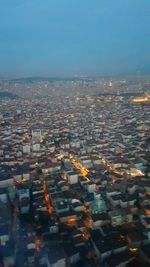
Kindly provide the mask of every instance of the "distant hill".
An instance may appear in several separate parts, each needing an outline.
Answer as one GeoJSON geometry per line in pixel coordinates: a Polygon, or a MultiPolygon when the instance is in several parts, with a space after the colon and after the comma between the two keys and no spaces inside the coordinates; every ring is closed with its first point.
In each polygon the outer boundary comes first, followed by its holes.
{"type": "Polygon", "coordinates": [[[94,80],[94,78],[86,77],[67,77],[69,78],[65,77],[26,77],[24,78],[18,78],[9,80],[9,83],[15,83],[13,82],[20,83],[33,83],[46,81],[50,82],[63,81],[69,81],[88,80],[86,81],[90,80],[94,80]]]}
{"type": "Polygon", "coordinates": [[[10,92],[5,91],[1,91],[0,94],[0,99],[6,99],[4,98],[12,99],[16,99],[20,97],[10,92]]]}

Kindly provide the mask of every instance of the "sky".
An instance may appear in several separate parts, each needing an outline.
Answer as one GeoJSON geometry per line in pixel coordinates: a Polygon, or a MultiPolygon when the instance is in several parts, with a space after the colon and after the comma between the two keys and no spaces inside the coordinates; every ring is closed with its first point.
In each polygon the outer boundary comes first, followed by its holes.
{"type": "Polygon", "coordinates": [[[150,73],[150,0],[0,0],[0,78],[35,76],[65,76],[84,75],[93,76],[125,74],[150,73]]]}

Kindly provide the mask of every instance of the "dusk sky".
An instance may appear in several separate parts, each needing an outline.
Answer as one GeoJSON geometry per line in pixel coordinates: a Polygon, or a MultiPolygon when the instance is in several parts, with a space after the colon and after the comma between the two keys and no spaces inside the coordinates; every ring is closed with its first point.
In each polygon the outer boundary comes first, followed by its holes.
{"type": "Polygon", "coordinates": [[[62,76],[83,75],[98,75],[126,73],[145,73],[150,72],[150,0],[0,0],[0,78],[31,76],[62,76]]]}

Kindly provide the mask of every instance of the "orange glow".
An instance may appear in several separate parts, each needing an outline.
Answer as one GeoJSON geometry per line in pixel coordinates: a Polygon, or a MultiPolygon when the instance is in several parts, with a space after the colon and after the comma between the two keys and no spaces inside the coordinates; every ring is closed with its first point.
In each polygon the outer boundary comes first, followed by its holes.
{"type": "Polygon", "coordinates": [[[85,206],[84,207],[83,211],[86,213],[90,212],[89,211],[89,207],[85,206]]]}
{"type": "Polygon", "coordinates": [[[84,221],[84,225],[88,228],[92,228],[93,227],[93,223],[92,219],[88,218],[85,220],[84,221]]]}
{"type": "Polygon", "coordinates": [[[79,162],[76,160],[74,160],[76,159],[72,157],[74,156],[70,156],[70,159],[75,169],[81,170],[80,171],[81,173],[84,178],[86,178],[87,182],[88,181],[90,180],[87,178],[87,176],[89,172],[90,171],[79,162]]]}
{"type": "Polygon", "coordinates": [[[71,227],[76,226],[76,220],[77,219],[71,218],[67,221],[67,225],[71,227]]]}
{"type": "Polygon", "coordinates": [[[84,239],[85,241],[89,239],[90,238],[90,234],[88,232],[84,232],[82,236],[83,237],[83,241],[84,239]]]}
{"type": "Polygon", "coordinates": [[[82,167],[81,170],[82,175],[85,177],[87,176],[88,172],[88,170],[84,167],[82,167]]]}
{"type": "Polygon", "coordinates": [[[50,203],[49,193],[48,195],[47,190],[47,188],[45,180],[43,180],[43,187],[44,195],[44,199],[46,203],[48,213],[51,214],[53,210],[53,208],[50,203]]]}
{"type": "Polygon", "coordinates": [[[133,99],[132,102],[135,103],[142,103],[150,101],[150,97],[144,96],[146,97],[138,97],[133,99]]]}
{"type": "Polygon", "coordinates": [[[47,194],[45,194],[45,201],[48,202],[49,200],[49,195],[47,194]]]}
{"type": "Polygon", "coordinates": [[[40,251],[42,244],[41,240],[37,239],[35,241],[35,249],[38,253],[40,251]]]}
{"type": "Polygon", "coordinates": [[[148,216],[150,216],[150,210],[145,210],[145,214],[148,216]]]}
{"type": "Polygon", "coordinates": [[[49,203],[47,206],[48,213],[51,214],[53,210],[53,208],[49,203]]]}

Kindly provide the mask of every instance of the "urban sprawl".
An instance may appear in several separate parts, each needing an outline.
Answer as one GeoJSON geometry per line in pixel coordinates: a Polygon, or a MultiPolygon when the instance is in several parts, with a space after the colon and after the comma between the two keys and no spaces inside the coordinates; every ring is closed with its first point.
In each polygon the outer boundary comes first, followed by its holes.
{"type": "Polygon", "coordinates": [[[21,267],[93,267],[150,266],[150,98],[149,94],[150,84],[150,78],[133,77],[121,79],[105,79],[77,77],[73,79],[32,79],[4,80],[0,82],[0,221],[0,266],[21,267]]]}

